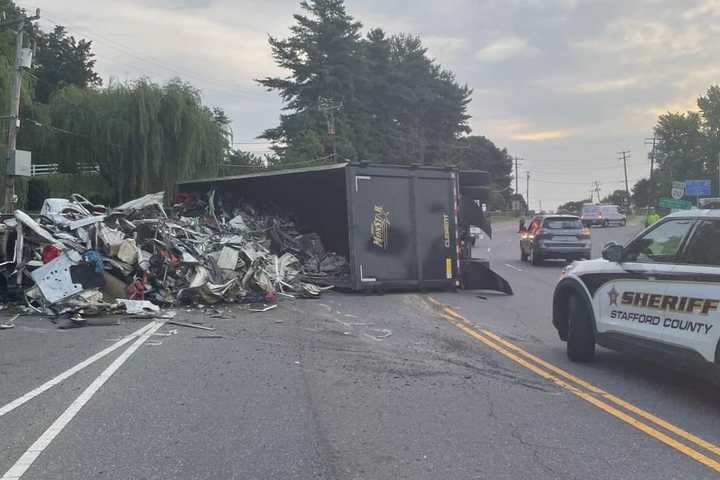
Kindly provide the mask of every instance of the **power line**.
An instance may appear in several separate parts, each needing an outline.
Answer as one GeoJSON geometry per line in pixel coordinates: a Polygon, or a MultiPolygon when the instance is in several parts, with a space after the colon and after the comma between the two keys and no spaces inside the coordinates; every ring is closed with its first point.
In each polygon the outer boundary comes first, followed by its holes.
{"type": "MultiPolygon", "coordinates": [[[[54,25],[61,25],[81,35],[87,39],[93,41],[103,44],[130,57],[150,65],[154,65],[159,68],[179,76],[188,78],[204,84],[214,85],[217,89],[226,91],[231,95],[250,97],[249,96],[255,97],[257,93],[238,87],[225,85],[212,79],[196,77],[194,72],[186,69],[183,71],[174,66],[163,63],[156,58],[151,56],[143,56],[135,53],[132,48],[91,31],[91,35],[87,35],[88,31],[78,28],[67,22],[56,20],[46,16],[47,22],[54,25]]],[[[101,58],[104,62],[105,57],[101,58]]],[[[131,64],[123,64],[129,66],[131,64]]]]}
{"type": "Polygon", "coordinates": [[[533,171],[536,172],[540,171],[554,175],[566,173],[570,173],[579,171],[582,172],[587,172],[590,168],[592,171],[601,170],[618,170],[617,164],[610,166],[600,166],[584,167],[572,168],[558,167],[553,170],[545,170],[542,165],[539,169],[534,168],[533,171]],[[571,172],[566,172],[569,170],[571,172]]]}
{"type": "Polygon", "coordinates": [[[76,137],[102,144],[111,146],[116,148],[125,150],[127,146],[116,144],[110,142],[106,142],[94,137],[58,127],[53,126],[44,124],[36,120],[27,117],[23,117],[23,120],[33,126],[44,128],[50,130],[54,132],[76,137]]]}
{"type": "MultiPolygon", "coordinates": [[[[568,182],[549,180],[533,178],[534,183],[535,182],[548,184],[567,185],[587,185],[587,182],[568,182]]],[[[625,182],[621,180],[620,181],[616,181],[604,182],[604,183],[613,185],[616,184],[621,184],[625,182]]]]}

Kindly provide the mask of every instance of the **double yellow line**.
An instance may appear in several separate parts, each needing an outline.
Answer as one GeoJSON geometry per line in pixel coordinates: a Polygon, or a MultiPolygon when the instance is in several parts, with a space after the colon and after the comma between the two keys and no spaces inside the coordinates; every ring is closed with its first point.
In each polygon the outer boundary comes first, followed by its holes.
{"type": "Polygon", "coordinates": [[[624,422],[665,444],[720,473],[720,462],[698,450],[702,449],[720,458],[720,447],[686,431],[632,404],[591,384],[564,370],[537,357],[495,334],[487,330],[474,328],[471,323],[454,310],[442,304],[431,296],[427,298],[436,307],[440,316],[465,333],[527,369],[624,422]],[[690,443],[692,447],[681,442],[655,427],[659,427],[690,443]]]}

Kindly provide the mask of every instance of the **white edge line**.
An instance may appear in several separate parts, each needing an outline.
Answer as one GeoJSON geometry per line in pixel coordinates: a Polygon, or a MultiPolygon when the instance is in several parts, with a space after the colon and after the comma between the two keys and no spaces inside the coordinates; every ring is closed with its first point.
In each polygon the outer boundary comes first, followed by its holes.
{"type": "Polygon", "coordinates": [[[503,264],[507,267],[519,272],[522,272],[523,270],[508,263],[503,264]]]}
{"type": "Polygon", "coordinates": [[[106,356],[127,343],[137,336],[142,334],[151,327],[152,323],[149,323],[141,328],[106,348],[74,366],[20,397],[1,407],[0,408],[0,417],[8,413],[58,384],[92,364],[106,356]]]}
{"type": "Polygon", "coordinates": [[[71,404],[53,423],[29,448],[3,476],[0,480],[19,480],[44,450],[92,397],[107,381],[153,333],[163,326],[164,321],[154,321],[140,337],[111,363],[71,404]]]}

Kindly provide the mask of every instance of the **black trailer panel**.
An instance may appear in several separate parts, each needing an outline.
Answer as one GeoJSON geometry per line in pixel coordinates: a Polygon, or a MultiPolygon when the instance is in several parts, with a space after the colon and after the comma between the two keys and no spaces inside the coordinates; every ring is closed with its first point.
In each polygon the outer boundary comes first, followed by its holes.
{"type": "Polygon", "coordinates": [[[456,266],[457,256],[454,211],[454,196],[455,175],[452,170],[446,169],[378,166],[353,166],[348,167],[350,192],[348,196],[348,210],[351,214],[350,244],[352,253],[350,258],[355,290],[370,289],[421,288],[454,288],[456,284],[456,266]]]}

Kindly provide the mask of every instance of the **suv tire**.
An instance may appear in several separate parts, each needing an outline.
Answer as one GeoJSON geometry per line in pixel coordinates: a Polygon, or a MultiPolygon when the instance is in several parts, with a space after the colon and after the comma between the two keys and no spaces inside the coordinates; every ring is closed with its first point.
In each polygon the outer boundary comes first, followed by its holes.
{"type": "Polygon", "coordinates": [[[622,227],[626,226],[626,220],[627,219],[623,218],[620,223],[620,227],[621,225],[622,227]]]}
{"type": "Polygon", "coordinates": [[[538,266],[542,265],[543,261],[543,257],[535,252],[535,250],[533,247],[532,251],[532,255],[531,262],[533,266],[538,266]]]}
{"type": "Polygon", "coordinates": [[[568,299],[568,307],[567,314],[568,322],[567,355],[570,360],[576,362],[590,362],[594,360],[595,352],[595,341],[593,328],[589,312],[577,294],[571,294],[568,299]]]}

